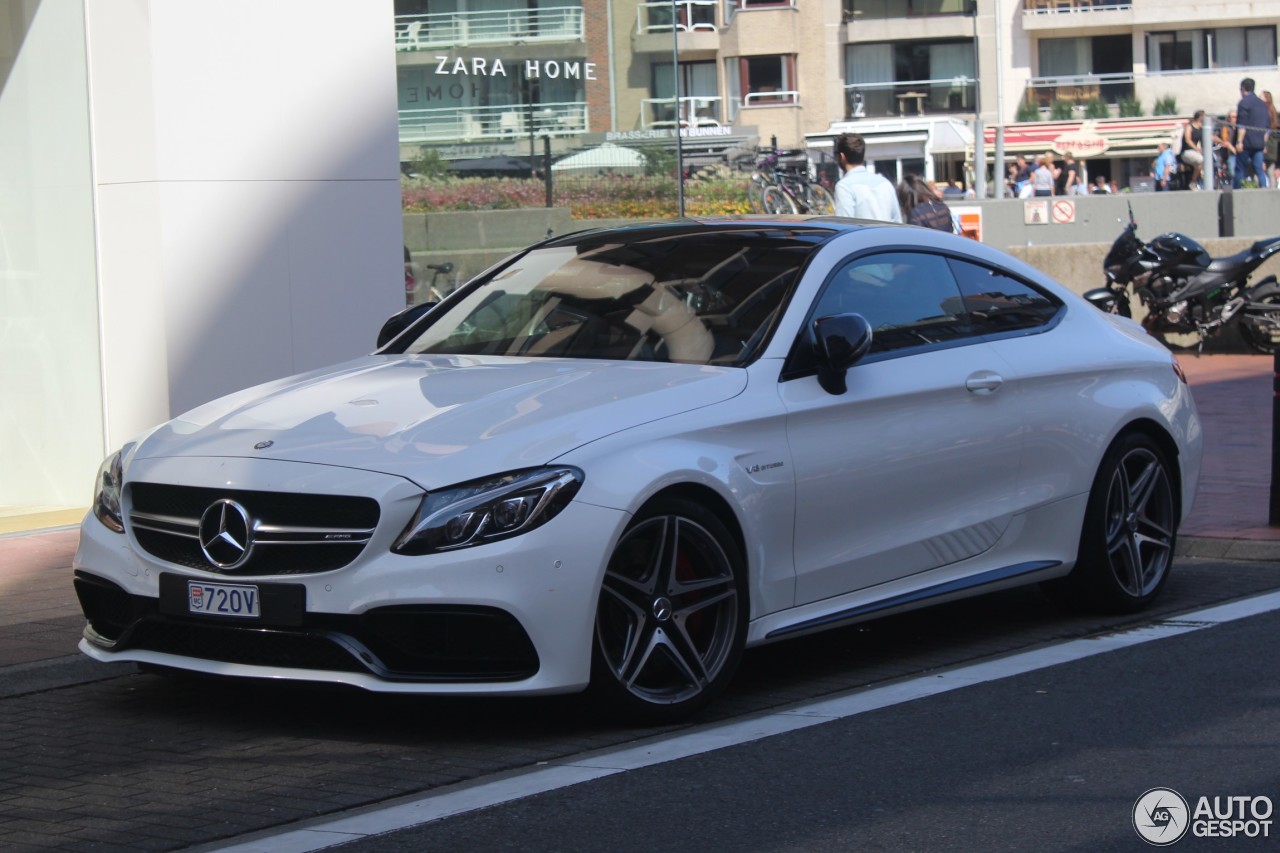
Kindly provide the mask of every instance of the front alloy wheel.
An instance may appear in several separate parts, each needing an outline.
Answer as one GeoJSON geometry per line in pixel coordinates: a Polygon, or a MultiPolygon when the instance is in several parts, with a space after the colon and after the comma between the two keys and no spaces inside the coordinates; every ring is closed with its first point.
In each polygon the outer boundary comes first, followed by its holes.
{"type": "Polygon", "coordinates": [[[747,612],[740,557],[735,542],[718,518],[697,504],[682,500],[661,500],[640,513],[622,537],[605,571],[597,612],[592,686],[597,695],[623,717],[646,723],[673,722],[695,712],[723,689],[740,660],[746,630],[747,612]]]}
{"type": "Polygon", "coordinates": [[[1086,513],[1077,567],[1061,585],[1073,598],[1113,611],[1134,612],[1152,603],[1167,579],[1173,557],[1177,524],[1176,496],[1168,465],[1160,448],[1146,436],[1134,432],[1122,438],[1105,456],[1092,489],[1086,513]]]}

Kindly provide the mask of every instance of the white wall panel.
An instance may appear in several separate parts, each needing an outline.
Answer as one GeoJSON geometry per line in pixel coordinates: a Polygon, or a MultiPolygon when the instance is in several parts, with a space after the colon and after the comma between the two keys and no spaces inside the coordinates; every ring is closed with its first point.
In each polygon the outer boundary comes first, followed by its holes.
{"type": "Polygon", "coordinates": [[[94,473],[103,453],[102,404],[99,392],[98,309],[95,286],[94,229],[89,151],[82,0],[0,0],[0,508],[87,505],[94,473]]]}
{"type": "Polygon", "coordinates": [[[107,407],[112,445],[163,419],[240,388],[369,352],[382,321],[403,305],[400,210],[392,0],[224,0],[214,4],[139,0],[131,4],[89,3],[89,55],[99,204],[107,407]]]}

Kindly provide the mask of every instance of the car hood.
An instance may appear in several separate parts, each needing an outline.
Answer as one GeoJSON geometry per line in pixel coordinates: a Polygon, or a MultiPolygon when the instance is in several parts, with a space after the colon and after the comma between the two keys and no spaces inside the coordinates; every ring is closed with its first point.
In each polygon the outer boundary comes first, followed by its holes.
{"type": "Polygon", "coordinates": [[[683,364],[469,356],[374,356],[252,388],[197,408],[157,429],[137,448],[134,458],[191,457],[249,457],[332,465],[400,475],[430,489],[506,471],[545,464],[575,448],[618,431],[728,399],[740,393],[746,385],[746,370],[683,364]]]}

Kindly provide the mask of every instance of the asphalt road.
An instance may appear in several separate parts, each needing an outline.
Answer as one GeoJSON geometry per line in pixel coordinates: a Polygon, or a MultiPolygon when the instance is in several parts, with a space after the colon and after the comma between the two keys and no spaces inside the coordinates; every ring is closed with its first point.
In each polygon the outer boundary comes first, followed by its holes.
{"type": "MultiPolygon", "coordinates": [[[[333,849],[345,853],[373,851],[650,851],[654,850],[743,851],[959,850],[1128,851],[1147,849],[1132,825],[1133,804],[1148,789],[1167,786],[1185,796],[1194,811],[1198,797],[1259,796],[1280,803],[1280,680],[1272,650],[1280,647],[1280,614],[1273,613],[907,703],[756,742],[623,774],[333,849]]],[[[1266,837],[1199,838],[1188,832],[1174,850],[1274,850],[1280,833],[1280,814],[1266,837]]],[[[1173,832],[1188,815],[1175,811],[1173,832]]],[[[1263,832],[1260,822],[1243,831],[1263,832]]]]}
{"type": "MultiPolygon", "coordinates": [[[[1280,567],[1273,563],[1182,558],[1155,609],[1138,617],[1106,617],[1062,611],[1031,589],[1011,591],[752,650],[727,694],[691,724],[663,730],[624,728],[602,719],[577,697],[499,701],[438,700],[221,680],[165,679],[124,668],[106,673],[76,657],[0,670],[0,850],[106,851],[214,849],[255,833],[272,833],[550,762],[764,713],[796,703],[1163,619],[1208,605],[1280,588],[1280,567]]],[[[425,827],[426,833],[461,831],[434,849],[681,849],[733,844],[738,850],[884,846],[896,849],[1038,849],[1075,844],[1082,849],[1137,841],[1122,818],[1140,793],[1157,784],[1211,793],[1254,793],[1247,790],[1214,791],[1220,778],[1250,786],[1258,776],[1248,763],[1256,753],[1275,780],[1274,719],[1275,636],[1248,633],[1221,650],[1201,647],[1202,637],[1160,641],[1149,650],[1187,648],[1118,668],[1122,653],[1081,682],[1066,674],[1082,664],[906,705],[696,759],[622,775],[572,792],[584,801],[539,798],[425,827]],[[1170,694],[1139,688],[1139,676],[1167,684],[1170,694]],[[1149,775],[1123,776],[1125,766],[1153,768],[1149,775]],[[1244,656],[1252,672],[1227,676],[1244,656]],[[515,824],[500,823],[511,808],[515,824]]],[[[396,837],[369,840],[363,849],[405,849],[396,837]]],[[[1229,639],[1241,628],[1223,627],[1200,632],[1229,639]]],[[[405,840],[413,849],[433,849],[435,839],[405,840]]],[[[269,836],[255,849],[278,850],[269,836]]],[[[1268,632],[1276,620],[1258,619],[1268,632]]]]}

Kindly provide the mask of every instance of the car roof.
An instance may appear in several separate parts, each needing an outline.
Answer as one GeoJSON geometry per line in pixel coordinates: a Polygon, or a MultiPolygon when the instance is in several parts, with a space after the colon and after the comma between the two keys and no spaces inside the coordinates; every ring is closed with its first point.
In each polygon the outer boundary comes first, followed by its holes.
{"type": "Polygon", "coordinates": [[[549,239],[540,245],[551,246],[575,245],[585,237],[597,238],[606,235],[611,235],[624,239],[655,239],[707,232],[739,233],[754,232],[763,237],[782,237],[820,244],[840,234],[896,224],[829,216],[742,214],[711,217],[687,217],[658,221],[585,229],[549,239]]]}

